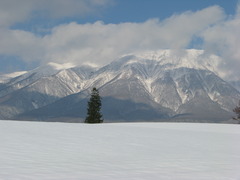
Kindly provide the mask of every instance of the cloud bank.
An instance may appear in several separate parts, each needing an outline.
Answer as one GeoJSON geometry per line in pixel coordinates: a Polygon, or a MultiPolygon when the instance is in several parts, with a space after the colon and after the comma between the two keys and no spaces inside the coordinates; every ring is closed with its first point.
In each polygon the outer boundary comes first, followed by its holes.
{"type": "MultiPolygon", "coordinates": [[[[240,61],[240,39],[239,35],[240,29],[240,13],[236,13],[234,17],[228,18],[220,6],[213,6],[194,12],[189,11],[181,14],[176,14],[162,21],[158,19],[151,19],[141,23],[134,23],[106,24],[100,21],[94,23],[84,24],[79,24],[75,22],[60,25],[52,28],[49,34],[42,36],[37,35],[27,31],[6,28],[7,23],[12,23],[23,20],[27,18],[26,12],[23,9],[18,10],[22,16],[5,18],[0,24],[4,24],[4,28],[0,28],[1,43],[0,41],[0,54],[22,57],[23,61],[37,61],[42,63],[51,62],[56,62],[60,63],[71,62],[78,65],[88,63],[93,63],[99,65],[105,64],[124,54],[144,50],[173,49],[183,49],[188,48],[193,39],[197,37],[202,39],[201,46],[208,53],[213,53],[222,56],[225,60],[222,64],[222,70],[227,72],[227,76],[230,77],[239,75],[235,68],[240,66],[239,59],[240,61]]],[[[56,1],[61,3],[58,6],[53,8],[50,3],[46,11],[53,17],[58,17],[80,13],[84,14],[93,11],[95,7],[106,5],[110,1],[104,0],[79,1],[73,0],[69,0],[70,4],[63,12],[59,11],[66,1],[62,0],[53,0],[52,3],[56,1]],[[74,3],[81,3],[77,6],[83,11],[78,12],[78,7],[71,12],[69,12],[71,5],[77,5],[74,3]]],[[[37,3],[32,0],[29,6],[35,7],[37,3]]],[[[43,0],[39,6],[46,7],[42,5],[47,2],[43,0]]],[[[34,11],[27,12],[28,15],[34,11]]],[[[17,0],[11,0],[12,2],[17,0]]]]}
{"type": "Polygon", "coordinates": [[[233,80],[240,80],[240,69],[239,71],[240,65],[240,11],[240,6],[238,6],[236,15],[226,20],[216,24],[213,26],[211,26],[204,31],[200,34],[204,41],[203,47],[206,51],[207,52],[216,54],[220,56],[224,59],[220,67],[226,74],[226,78],[230,78],[233,80]]]}

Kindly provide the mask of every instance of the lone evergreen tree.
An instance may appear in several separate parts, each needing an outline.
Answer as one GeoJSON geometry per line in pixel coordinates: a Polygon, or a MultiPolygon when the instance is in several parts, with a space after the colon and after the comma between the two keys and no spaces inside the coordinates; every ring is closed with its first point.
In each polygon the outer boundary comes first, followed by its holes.
{"type": "Polygon", "coordinates": [[[85,123],[102,123],[103,121],[101,111],[100,113],[101,107],[101,98],[99,94],[99,91],[94,87],[92,90],[90,99],[88,103],[87,116],[85,120],[85,123]]]}
{"type": "Polygon", "coordinates": [[[239,121],[237,122],[240,123],[240,100],[239,102],[239,106],[235,106],[237,107],[234,109],[233,108],[233,112],[235,112],[237,116],[232,119],[239,121]]]}

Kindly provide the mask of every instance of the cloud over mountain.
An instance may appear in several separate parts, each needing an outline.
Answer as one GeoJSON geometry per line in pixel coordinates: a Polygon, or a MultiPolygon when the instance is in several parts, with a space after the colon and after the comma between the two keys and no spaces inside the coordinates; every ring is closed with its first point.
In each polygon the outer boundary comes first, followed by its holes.
{"type": "Polygon", "coordinates": [[[227,60],[222,64],[221,68],[226,72],[226,76],[233,78],[240,77],[240,73],[239,69],[240,65],[240,34],[239,36],[240,28],[240,6],[239,4],[237,11],[237,13],[233,16],[228,18],[227,20],[217,24],[205,30],[202,34],[202,36],[204,40],[204,48],[211,53],[214,53],[220,55],[223,59],[227,60]]]}
{"type": "Polygon", "coordinates": [[[50,62],[57,62],[61,63],[68,62],[72,62],[78,64],[90,63],[102,65],[108,63],[121,55],[133,52],[145,50],[170,49],[181,50],[189,47],[194,38],[200,39],[199,47],[211,52],[222,56],[225,61],[221,63],[225,68],[222,69],[228,77],[234,75],[229,72],[229,68],[235,75],[236,69],[234,69],[239,63],[239,42],[240,17],[238,13],[233,17],[227,17],[222,8],[218,6],[212,6],[195,12],[189,11],[179,14],[175,14],[168,18],[163,20],[157,19],[150,19],[144,22],[134,23],[136,22],[128,22],[116,24],[106,24],[100,21],[93,23],[80,24],[76,22],[71,22],[66,24],[62,24],[49,29],[49,33],[44,35],[35,34],[29,31],[9,28],[6,26],[29,19],[35,13],[39,13],[46,12],[46,16],[53,18],[65,17],[75,15],[82,15],[93,12],[96,8],[108,5],[112,1],[108,0],[95,1],[97,0],[88,1],[84,0],[79,1],[71,0],[66,4],[66,1],[32,1],[24,0],[23,4],[27,6],[13,7],[15,1],[12,0],[7,3],[4,1],[0,1],[1,13],[0,25],[5,26],[0,29],[1,42],[0,43],[0,54],[11,56],[16,56],[27,62],[34,61],[42,63],[50,62]],[[17,12],[12,14],[13,11],[17,12]]]}
{"type": "Polygon", "coordinates": [[[100,21],[90,24],[79,24],[74,22],[57,26],[52,29],[50,34],[40,37],[30,32],[19,30],[2,29],[3,38],[6,40],[2,42],[1,53],[12,54],[20,56],[24,59],[34,59],[32,51],[36,53],[35,58],[41,55],[39,59],[43,59],[49,61],[92,61],[96,63],[102,63],[100,61],[109,61],[121,54],[139,50],[167,48],[173,49],[186,48],[191,40],[193,35],[196,35],[209,26],[218,23],[224,16],[223,11],[217,6],[213,6],[197,12],[188,12],[173,16],[165,20],[161,21],[157,19],[151,19],[145,22],[139,23],[135,23],[105,24],[100,21]]]}

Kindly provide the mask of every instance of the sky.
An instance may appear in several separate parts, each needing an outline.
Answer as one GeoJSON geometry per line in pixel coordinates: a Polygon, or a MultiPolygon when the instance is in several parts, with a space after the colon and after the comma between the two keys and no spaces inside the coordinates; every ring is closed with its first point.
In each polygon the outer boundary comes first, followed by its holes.
{"type": "Polygon", "coordinates": [[[138,51],[166,49],[171,49],[175,50],[193,48],[205,50],[206,53],[211,53],[220,56],[223,60],[220,65],[230,79],[240,77],[239,69],[240,65],[240,8],[238,0],[137,0],[39,0],[0,0],[0,73],[7,73],[24,70],[28,70],[40,65],[50,62],[63,63],[102,65],[106,64],[114,60],[121,55],[138,51]]]}

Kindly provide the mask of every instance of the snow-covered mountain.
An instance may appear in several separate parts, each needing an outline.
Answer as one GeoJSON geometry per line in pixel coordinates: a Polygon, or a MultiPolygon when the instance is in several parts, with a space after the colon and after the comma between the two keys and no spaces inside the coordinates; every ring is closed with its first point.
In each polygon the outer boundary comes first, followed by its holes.
{"type": "Polygon", "coordinates": [[[234,87],[240,92],[240,80],[236,81],[230,81],[230,84],[234,87]]]}
{"type": "Polygon", "coordinates": [[[84,88],[84,77],[87,73],[87,71],[91,71],[93,69],[84,67],[78,68],[70,68],[65,65],[60,65],[53,63],[48,64],[40,67],[26,73],[20,76],[13,78],[9,80],[1,86],[0,93],[0,117],[5,119],[12,118],[17,115],[30,110],[37,109],[41,107],[49,104],[63,97],[76,93],[80,91],[84,88]],[[80,73],[82,70],[82,76],[80,73]]]}
{"type": "Polygon", "coordinates": [[[227,82],[220,78],[217,68],[220,58],[213,55],[205,56],[202,50],[187,50],[183,52],[175,52],[168,50],[162,50],[154,52],[147,52],[130,54],[123,56],[107,65],[97,69],[89,66],[75,67],[63,66],[51,63],[12,79],[0,86],[0,118],[10,119],[22,117],[32,119],[50,120],[51,119],[58,120],[59,118],[66,119],[79,118],[79,122],[86,115],[86,103],[92,87],[99,88],[103,101],[103,112],[105,119],[109,120],[134,121],[144,120],[155,121],[160,121],[168,119],[174,119],[174,121],[205,121],[218,122],[230,119],[232,110],[237,104],[240,97],[240,93],[227,82]]]}

